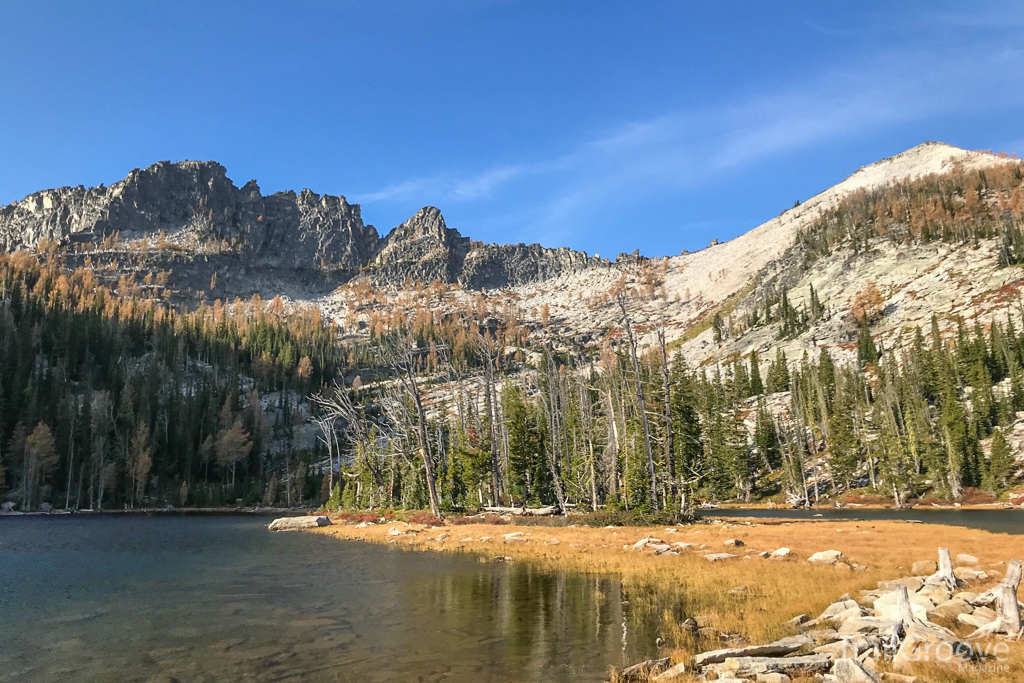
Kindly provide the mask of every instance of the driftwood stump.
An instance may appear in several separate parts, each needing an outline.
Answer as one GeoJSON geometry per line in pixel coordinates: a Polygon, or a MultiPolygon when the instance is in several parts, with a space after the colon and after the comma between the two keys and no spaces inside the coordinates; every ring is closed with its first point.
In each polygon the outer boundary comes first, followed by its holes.
{"type": "Polygon", "coordinates": [[[953,569],[952,562],[948,548],[939,547],[939,570],[926,579],[926,583],[933,584],[942,584],[946,586],[948,590],[952,591],[962,584],[954,574],[953,569]]]}
{"type": "Polygon", "coordinates": [[[920,662],[930,661],[942,651],[934,645],[939,644],[947,645],[949,653],[958,659],[967,660],[973,658],[970,647],[961,643],[955,633],[948,629],[933,623],[916,618],[913,613],[909,597],[907,585],[900,585],[897,589],[897,608],[900,621],[892,630],[888,647],[896,650],[894,662],[898,668],[920,662]]]}
{"type": "Polygon", "coordinates": [[[983,604],[994,602],[998,615],[996,620],[979,628],[967,637],[970,639],[976,639],[996,635],[1003,635],[1010,638],[1019,639],[1024,635],[1024,625],[1022,625],[1020,606],[1017,599],[1017,594],[1024,570],[1024,564],[1020,559],[1011,561],[1008,567],[1006,577],[995,587],[978,598],[976,602],[983,604]]]}

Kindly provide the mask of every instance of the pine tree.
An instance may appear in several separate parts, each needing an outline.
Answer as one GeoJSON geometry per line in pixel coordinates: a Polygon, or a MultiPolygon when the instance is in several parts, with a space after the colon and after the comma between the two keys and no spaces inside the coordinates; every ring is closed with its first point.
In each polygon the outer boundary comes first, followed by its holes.
{"type": "Polygon", "coordinates": [[[866,313],[860,324],[858,334],[858,360],[864,363],[876,363],[878,359],[878,353],[868,323],[866,313]]]}
{"type": "Polygon", "coordinates": [[[780,466],[781,462],[781,454],[778,435],[775,423],[763,397],[758,402],[754,435],[754,444],[760,456],[769,472],[780,466]]]}
{"type": "Polygon", "coordinates": [[[1001,429],[996,429],[993,433],[991,444],[991,452],[987,475],[985,479],[986,488],[995,493],[1003,490],[1015,466],[1015,462],[1008,443],[1001,429]]]}
{"type": "Polygon", "coordinates": [[[756,350],[751,352],[750,359],[749,384],[749,396],[758,396],[764,393],[764,386],[761,377],[759,367],[759,358],[756,350]]]}
{"type": "Polygon", "coordinates": [[[785,354],[779,346],[776,351],[776,358],[769,366],[766,389],[768,393],[773,393],[782,392],[790,390],[790,375],[787,360],[785,354]]]}

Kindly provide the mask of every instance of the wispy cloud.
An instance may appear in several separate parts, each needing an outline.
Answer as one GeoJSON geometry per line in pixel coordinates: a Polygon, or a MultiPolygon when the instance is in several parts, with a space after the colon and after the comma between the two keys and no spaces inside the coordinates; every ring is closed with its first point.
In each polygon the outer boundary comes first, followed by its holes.
{"type": "Polygon", "coordinates": [[[587,220],[613,203],[699,187],[769,159],[792,154],[824,140],[848,139],[893,126],[948,115],[970,115],[997,107],[1024,105],[1024,85],[1019,78],[1019,64],[1024,62],[1024,50],[971,44],[957,53],[891,52],[845,69],[833,69],[771,93],[751,93],[744,98],[664,114],[647,120],[627,122],[581,141],[566,154],[500,165],[469,174],[444,174],[412,179],[355,198],[363,202],[417,198],[423,203],[492,201],[496,211],[492,223],[506,223],[521,235],[547,242],[585,229],[587,220]],[[514,184],[529,184],[532,201],[528,207],[500,201],[514,184]]]}

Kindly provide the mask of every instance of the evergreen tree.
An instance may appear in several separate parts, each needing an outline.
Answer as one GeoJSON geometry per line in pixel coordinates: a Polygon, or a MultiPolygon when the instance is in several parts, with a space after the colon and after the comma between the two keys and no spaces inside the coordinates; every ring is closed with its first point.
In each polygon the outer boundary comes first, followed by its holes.
{"type": "Polygon", "coordinates": [[[756,350],[751,352],[750,358],[749,385],[749,395],[754,396],[758,396],[764,393],[764,386],[761,377],[759,367],[759,358],[756,350]]]}
{"type": "Polygon", "coordinates": [[[986,488],[996,494],[1003,490],[1014,468],[1015,462],[1008,443],[1001,429],[996,429],[993,433],[991,444],[991,452],[987,475],[985,479],[986,488]]]}

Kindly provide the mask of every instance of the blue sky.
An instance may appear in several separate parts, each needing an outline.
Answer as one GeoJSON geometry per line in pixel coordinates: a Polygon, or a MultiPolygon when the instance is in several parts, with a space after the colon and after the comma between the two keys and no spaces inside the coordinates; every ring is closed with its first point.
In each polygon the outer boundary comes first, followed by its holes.
{"type": "Polygon", "coordinates": [[[729,239],[840,180],[860,166],[931,139],[967,147],[1024,153],[1024,4],[1014,3],[740,3],[456,0],[124,1],[71,2],[4,0],[0,10],[0,204],[51,186],[108,183],[157,160],[213,159],[223,163],[238,186],[255,177],[265,193],[307,187],[362,203],[364,220],[384,233],[427,204],[440,207],[449,225],[484,242],[536,241],[610,255],[635,249],[652,256],[702,248],[713,238],[729,239]]]}

